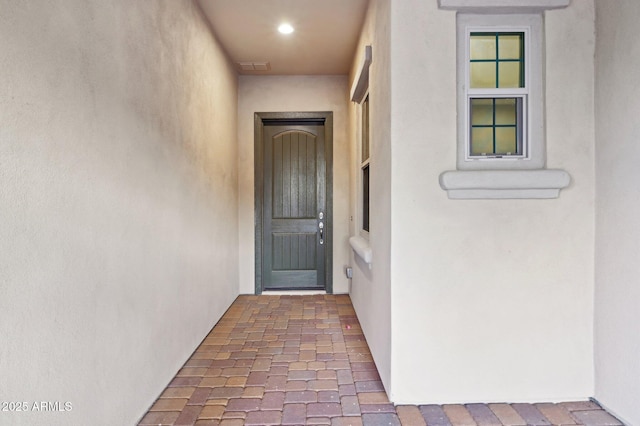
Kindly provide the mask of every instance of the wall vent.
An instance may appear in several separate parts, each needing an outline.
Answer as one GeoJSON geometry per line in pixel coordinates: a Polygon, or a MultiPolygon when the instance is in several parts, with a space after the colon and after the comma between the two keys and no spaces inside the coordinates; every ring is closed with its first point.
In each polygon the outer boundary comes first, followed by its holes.
{"type": "Polygon", "coordinates": [[[238,62],[237,65],[239,70],[244,72],[259,71],[257,72],[264,71],[269,71],[271,68],[269,62],[238,62]]]}

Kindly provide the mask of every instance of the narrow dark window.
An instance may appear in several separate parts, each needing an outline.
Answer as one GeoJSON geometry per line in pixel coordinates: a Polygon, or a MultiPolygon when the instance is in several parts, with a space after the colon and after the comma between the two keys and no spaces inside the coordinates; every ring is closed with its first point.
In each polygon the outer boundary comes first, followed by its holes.
{"type": "Polygon", "coordinates": [[[362,190],[363,198],[362,203],[363,207],[362,216],[362,227],[365,231],[369,232],[369,175],[370,165],[368,164],[362,168],[362,172],[363,192],[362,190]]]}

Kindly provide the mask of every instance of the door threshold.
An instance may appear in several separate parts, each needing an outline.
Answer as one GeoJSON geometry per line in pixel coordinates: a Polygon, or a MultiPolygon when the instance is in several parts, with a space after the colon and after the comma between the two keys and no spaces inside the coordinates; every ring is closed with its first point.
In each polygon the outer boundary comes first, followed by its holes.
{"type": "Polygon", "coordinates": [[[263,290],[262,295],[325,295],[327,294],[325,290],[263,290]]]}

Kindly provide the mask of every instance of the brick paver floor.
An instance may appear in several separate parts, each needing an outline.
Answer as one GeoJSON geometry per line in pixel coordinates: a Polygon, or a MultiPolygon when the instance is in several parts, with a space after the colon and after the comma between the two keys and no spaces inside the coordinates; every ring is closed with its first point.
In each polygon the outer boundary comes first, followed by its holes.
{"type": "Polygon", "coordinates": [[[381,382],[349,297],[345,295],[264,296],[239,296],[139,423],[145,425],[302,425],[426,425],[451,426],[466,425],[622,425],[619,421],[591,401],[530,404],[488,404],[396,406],[390,403],[381,382]]]}

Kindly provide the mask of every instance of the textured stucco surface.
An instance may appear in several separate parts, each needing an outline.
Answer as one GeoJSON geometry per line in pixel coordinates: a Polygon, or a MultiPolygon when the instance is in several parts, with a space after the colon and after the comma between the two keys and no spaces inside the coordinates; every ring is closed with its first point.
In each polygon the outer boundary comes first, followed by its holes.
{"type": "Polygon", "coordinates": [[[350,293],[384,384],[395,403],[558,400],[594,396],[628,424],[640,423],[637,405],[640,337],[638,310],[637,226],[637,95],[628,82],[640,59],[634,29],[639,6],[633,1],[573,1],[568,9],[546,13],[546,85],[547,167],[568,170],[573,181],[557,200],[453,201],[438,187],[438,174],[455,166],[455,14],[437,9],[435,0],[373,0],[353,62],[356,70],[365,44],[374,45],[371,73],[372,155],[372,270],[351,254],[346,238],[356,234],[358,109],[346,99],[352,77],[236,77],[193,1],[0,0],[0,397],[0,401],[73,403],[71,412],[0,413],[0,425],[134,424],[238,293],[253,293],[253,111],[334,110],[334,291],[348,291],[342,268],[347,262],[355,268],[350,293]]]}
{"type": "MultiPolygon", "coordinates": [[[[355,260],[352,298],[391,400],[396,403],[438,403],[494,401],[534,401],[585,398],[593,395],[594,139],[593,116],[594,3],[574,1],[568,9],[546,13],[546,105],[547,167],[567,170],[574,180],[557,200],[450,200],[438,184],[438,174],[455,166],[456,150],[456,13],[438,10],[436,1],[408,0],[390,3],[390,58],[374,46],[373,66],[379,66],[380,54],[390,66],[390,97],[371,97],[372,110],[389,111],[389,116],[374,119],[372,158],[372,220],[382,220],[372,225],[373,269],[369,271],[355,260]]],[[[356,163],[352,160],[352,212],[357,204],[356,163]]],[[[351,134],[357,144],[356,122],[352,120],[351,134]]],[[[375,27],[378,34],[384,34],[384,25],[375,27]]]]}
{"type": "Polygon", "coordinates": [[[143,414],[185,360],[237,295],[238,275],[237,245],[236,76],[192,1],[128,0],[101,1],[93,0],[14,1],[0,0],[0,295],[0,401],[71,402],[71,412],[0,413],[0,424],[49,425],[132,424],[143,414]]]}
{"type": "Polygon", "coordinates": [[[435,1],[408,0],[392,4],[392,84],[391,131],[392,157],[392,248],[391,269],[392,295],[392,376],[391,399],[398,403],[425,402],[549,401],[590,397],[593,393],[593,330],[594,152],[593,101],[594,7],[592,1],[573,2],[569,8],[546,13],[546,68],[547,167],[567,170],[574,180],[557,200],[449,200],[438,184],[438,174],[455,166],[456,143],[455,68],[455,13],[438,10],[435,1]]]}
{"type": "Polygon", "coordinates": [[[333,293],[348,293],[348,282],[344,273],[344,268],[348,261],[348,227],[349,177],[348,171],[349,149],[347,138],[347,114],[348,88],[346,76],[239,76],[238,130],[239,196],[240,290],[241,294],[253,294],[255,290],[255,227],[254,184],[254,113],[262,112],[333,111],[333,293]]]}
{"type": "MultiPolygon", "coordinates": [[[[352,85],[363,61],[365,45],[372,45],[372,63],[369,70],[370,124],[370,223],[369,244],[372,250],[372,261],[371,268],[358,256],[351,251],[351,264],[354,270],[350,293],[352,301],[386,390],[391,390],[391,302],[390,258],[391,240],[391,168],[392,146],[390,137],[391,125],[390,117],[391,113],[390,16],[391,0],[371,0],[353,62],[350,80],[352,85]]],[[[351,159],[350,164],[351,192],[350,215],[352,219],[350,229],[351,235],[359,235],[360,195],[360,149],[360,107],[351,102],[349,111],[350,115],[351,159]]]]}
{"type": "Polygon", "coordinates": [[[640,196],[638,191],[640,151],[638,140],[640,133],[640,87],[632,81],[640,66],[640,42],[637,31],[640,3],[633,0],[622,0],[614,2],[596,1],[597,40],[596,49],[596,170],[597,174],[596,241],[595,369],[596,373],[595,397],[608,409],[628,425],[640,425],[640,269],[640,196]]]}

